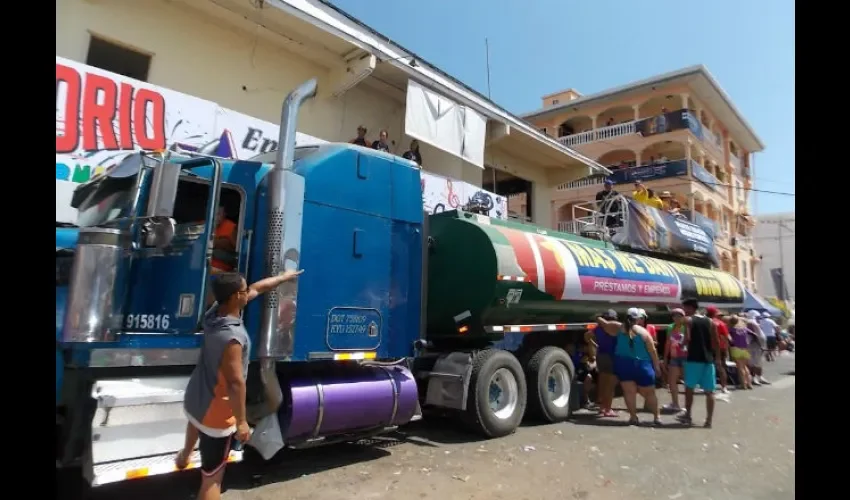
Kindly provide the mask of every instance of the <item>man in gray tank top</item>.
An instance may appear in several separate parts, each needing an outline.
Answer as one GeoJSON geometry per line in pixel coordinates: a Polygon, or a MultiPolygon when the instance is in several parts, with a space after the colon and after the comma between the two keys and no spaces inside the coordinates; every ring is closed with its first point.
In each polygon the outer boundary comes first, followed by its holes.
{"type": "Polygon", "coordinates": [[[204,335],[199,359],[186,388],[184,399],[184,411],[188,420],[184,448],[178,454],[175,461],[178,468],[185,468],[199,439],[202,479],[198,500],[219,500],[225,465],[229,458],[233,436],[244,444],[251,435],[246,418],[246,386],[251,340],[242,322],[241,313],[247,303],[262,294],[274,289],[284,282],[295,279],[302,271],[287,271],[278,276],[262,280],[249,286],[239,273],[224,273],[216,275],[212,282],[212,289],[216,302],[204,316],[203,325],[204,335]]]}

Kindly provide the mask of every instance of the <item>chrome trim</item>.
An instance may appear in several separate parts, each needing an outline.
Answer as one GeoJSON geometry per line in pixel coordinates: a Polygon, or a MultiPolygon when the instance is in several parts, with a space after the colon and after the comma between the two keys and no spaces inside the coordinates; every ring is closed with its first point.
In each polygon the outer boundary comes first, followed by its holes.
{"type": "Polygon", "coordinates": [[[318,400],[318,413],[315,427],[313,433],[313,438],[317,438],[320,432],[324,417],[325,403],[324,397],[323,384],[317,381],[316,385],[318,400]]]}
{"type": "Polygon", "coordinates": [[[394,377],[389,368],[385,367],[380,367],[388,377],[393,389],[393,396],[394,398],[392,412],[390,418],[387,425],[395,425],[395,418],[397,417],[397,413],[399,401],[399,388],[394,377]]]}

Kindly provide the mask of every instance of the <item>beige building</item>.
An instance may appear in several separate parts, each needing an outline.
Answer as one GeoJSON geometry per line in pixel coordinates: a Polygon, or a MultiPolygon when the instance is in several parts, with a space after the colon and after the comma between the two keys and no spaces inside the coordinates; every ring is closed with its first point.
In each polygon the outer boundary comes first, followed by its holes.
{"type": "Polygon", "coordinates": [[[527,212],[536,223],[546,226],[553,224],[551,208],[556,185],[606,170],[496,104],[349,15],[320,0],[268,0],[252,2],[241,0],[57,0],[56,56],[197,97],[268,122],[279,123],[281,100],[293,88],[310,78],[318,78],[319,96],[305,106],[300,116],[299,131],[327,141],[348,141],[355,137],[358,124],[369,128],[368,140],[377,139],[379,129],[387,129],[394,153],[406,152],[411,139],[405,135],[406,100],[409,79],[445,98],[476,112],[487,120],[482,167],[427,144],[422,145],[423,169],[503,194],[522,191],[532,202],[527,212]]]}
{"type": "MultiPolygon", "coordinates": [[[[751,290],[755,290],[758,260],[751,236],[754,223],[750,213],[749,194],[753,177],[752,154],[764,150],[764,145],[716,81],[704,66],[695,66],[586,96],[571,88],[542,97],[541,109],[523,116],[542,132],[611,169],[616,190],[630,195],[636,179],[658,193],[669,191],[680,203],[692,221],[713,229],[722,269],[735,275],[751,290]]],[[[592,175],[585,178],[560,184],[554,190],[550,209],[553,228],[576,233],[576,223],[602,186],[605,175],[592,175]]],[[[525,195],[516,195],[509,200],[509,210],[522,213],[525,195]]]]}

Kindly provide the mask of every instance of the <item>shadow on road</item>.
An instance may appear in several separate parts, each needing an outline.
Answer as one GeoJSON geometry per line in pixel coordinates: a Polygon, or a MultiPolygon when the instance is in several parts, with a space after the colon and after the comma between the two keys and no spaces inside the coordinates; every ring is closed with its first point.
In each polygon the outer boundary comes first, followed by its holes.
{"type": "MultiPolygon", "coordinates": [[[[225,490],[247,490],[268,484],[286,482],[299,477],[320,473],[342,467],[375,460],[391,455],[387,449],[405,443],[429,447],[438,447],[442,445],[476,442],[484,439],[470,432],[465,432],[456,420],[436,416],[428,419],[410,424],[397,431],[352,443],[347,443],[302,450],[284,450],[268,462],[264,462],[250,449],[246,449],[246,458],[244,462],[228,466],[225,478],[225,490]]],[[[200,482],[199,472],[195,470],[99,487],[92,492],[90,500],[152,500],[188,500],[194,497],[200,482]]]]}

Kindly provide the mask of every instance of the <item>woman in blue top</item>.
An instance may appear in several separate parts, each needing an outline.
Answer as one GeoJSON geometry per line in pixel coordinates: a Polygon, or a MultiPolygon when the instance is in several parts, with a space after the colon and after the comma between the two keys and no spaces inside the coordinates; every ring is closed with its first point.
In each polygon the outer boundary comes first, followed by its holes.
{"type": "Polygon", "coordinates": [[[658,356],[655,347],[654,341],[646,329],[636,323],[641,316],[640,311],[636,308],[630,308],[623,323],[607,320],[601,317],[596,319],[608,335],[616,337],[616,343],[614,351],[614,367],[615,375],[619,378],[630,417],[629,423],[633,425],[639,424],[636,396],[639,392],[645,399],[648,408],[652,411],[655,424],[660,424],[659,407],[655,391],[656,373],[660,373],[658,356]]]}

